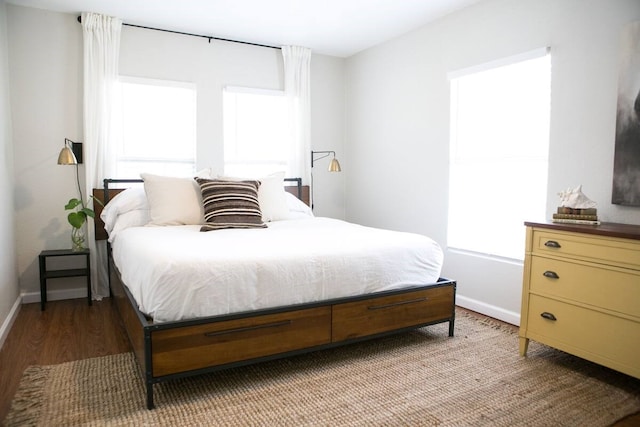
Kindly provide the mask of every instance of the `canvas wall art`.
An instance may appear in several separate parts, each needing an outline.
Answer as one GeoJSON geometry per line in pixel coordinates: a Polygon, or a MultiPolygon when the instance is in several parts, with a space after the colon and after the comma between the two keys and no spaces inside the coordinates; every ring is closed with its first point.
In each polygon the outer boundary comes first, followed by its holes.
{"type": "Polygon", "coordinates": [[[631,206],[640,206],[640,21],[632,23],[625,27],[622,37],[622,42],[620,62],[615,146],[612,203],[631,206]]]}

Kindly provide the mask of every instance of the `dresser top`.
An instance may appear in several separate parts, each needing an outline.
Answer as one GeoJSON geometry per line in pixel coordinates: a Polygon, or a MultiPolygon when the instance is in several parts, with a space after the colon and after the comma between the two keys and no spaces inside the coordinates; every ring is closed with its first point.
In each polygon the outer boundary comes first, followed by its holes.
{"type": "Polygon", "coordinates": [[[604,222],[599,225],[589,225],[546,222],[525,222],[525,226],[533,227],[581,233],[631,239],[640,240],[640,225],[627,224],[611,223],[604,222]]]}

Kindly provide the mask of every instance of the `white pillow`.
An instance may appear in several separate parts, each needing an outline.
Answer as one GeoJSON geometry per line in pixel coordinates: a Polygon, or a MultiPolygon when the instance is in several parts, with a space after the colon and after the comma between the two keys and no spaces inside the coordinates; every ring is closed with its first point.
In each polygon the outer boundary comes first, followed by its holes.
{"type": "Polygon", "coordinates": [[[109,201],[103,209],[100,217],[103,221],[105,225],[105,229],[109,235],[114,228],[116,222],[120,216],[134,210],[148,210],[149,208],[145,191],[143,187],[131,187],[117,194],[114,198],[109,201]]]}
{"type": "MultiPolygon", "coordinates": [[[[289,209],[286,200],[284,186],[284,172],[278,172],[268,176],[256,179],[261,183],[258,189],[258,200],[262,214],[262,222],[268,222],[289,219],[289,209]]],[[[254,178],[243,178],[224,176],[218,176],[218,179],[236,181],[245,180],[254,178]]]]}
{"type": "Polygon", "coordinates": [[[260,186],[258,190],[258,199],[262,215],[263,222],[267,222],[274,221],[289,219],[289,210],[287,205],[284,187],[284,172],[279,172],[260,179],[260,186]]]}
{"type": "Polygon", "coordinates": [[[314,217],[312,209],[305,203],[297,197],[289,192],[285,192],[285,198],[288,208],[290,212],[290,218],[294,217],[298,218],[300,215],[308,217],[314,217]]]}
{"type": "Polygon", "coordinates": [[[118,216],[109,234],[108,241],[112,243],[119,232],[130,227],[139,227],[147,225],[149,223],[150,219],[149,209],[135,209],[123,213],[118,216]]]}
{"type": "Polygon", "coordinates": [[[193,178],[169,177],[144,173],[140,175],[144,182],[144,187],[149,205],[151,220],[148,225],[192,225],[204,223],[204,213],[201,193],[198,185],[193,178]]]}

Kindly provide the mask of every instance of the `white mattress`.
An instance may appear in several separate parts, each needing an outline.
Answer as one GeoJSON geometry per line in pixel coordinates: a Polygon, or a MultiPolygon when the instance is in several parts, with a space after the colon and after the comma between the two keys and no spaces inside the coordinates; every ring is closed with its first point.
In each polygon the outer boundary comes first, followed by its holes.
{"type": "Polygon", "coordinates": [[[158,322],[187,319],[289,305],[434,283],[439,278],[443,259],[442,250],[436,242],[422,235],[369,228],[329,218],[310,218],[272,222],[267,229],[235,229],[200,232],[197,225],[158,227],[132,227],[119,232],[112,245],[114,260],[124,282],[136,300],[140,310],[158,322]]]}

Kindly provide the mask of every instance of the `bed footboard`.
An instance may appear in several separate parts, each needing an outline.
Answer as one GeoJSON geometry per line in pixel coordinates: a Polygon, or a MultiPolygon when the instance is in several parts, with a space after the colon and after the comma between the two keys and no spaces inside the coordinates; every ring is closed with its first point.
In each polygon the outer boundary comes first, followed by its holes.
{"type": "Polygon", "coordinates": [[[145,381],[147,409],[154,409],[153,385],[159,382],[221,370],[343,345],[438,323],[449,322],[448,335],[454,335],[456,281],[443,278],[432,284],[405,289],[299,305],[190,320],[155,324],[144,316],[122,282],[117,268],[111,263],[111,283],[113,295],[145,381]]]}

